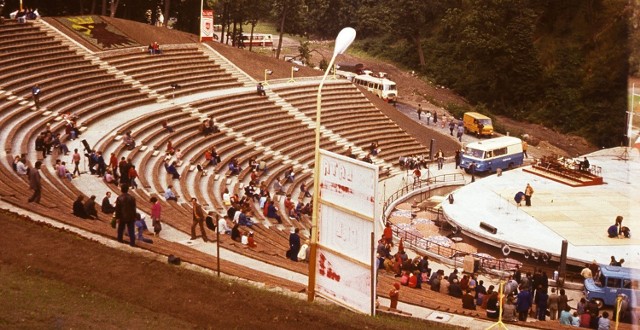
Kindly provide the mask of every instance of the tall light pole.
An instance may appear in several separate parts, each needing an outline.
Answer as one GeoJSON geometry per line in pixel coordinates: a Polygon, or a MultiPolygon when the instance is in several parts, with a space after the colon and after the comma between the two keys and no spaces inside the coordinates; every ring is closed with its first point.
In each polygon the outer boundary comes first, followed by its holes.
{"type": "MultiPolygon", "coordinates": [[[[204,0],[201,0],[200,3],[200,9],[199,18],[200,16],[199,25],[199,42],[202,42],[202,34],[203,16],[203,10],[204,0]]],[[[167,17],[166,19],[168,19],[167,17]]]]}
{"type": "Polygon", "coordinates": [[[318,228],[319,204],[320,189],[319,185],[320,173],[320,138],[321,116],[321,92],[325,81],[334,64],[337,55],[344,53],[354,40],[357,32],[352,28],[347,27],[341,30],[336,38],[333,55],[321,81],[319,85],[317,95],[315,137],[314,171],[313,190],[313,210],[312,215],[311,240],[309,261],[308,288],[308,300],[313,301],[315,297],[315,283],[316,259],[318,236],[318,228]]]}

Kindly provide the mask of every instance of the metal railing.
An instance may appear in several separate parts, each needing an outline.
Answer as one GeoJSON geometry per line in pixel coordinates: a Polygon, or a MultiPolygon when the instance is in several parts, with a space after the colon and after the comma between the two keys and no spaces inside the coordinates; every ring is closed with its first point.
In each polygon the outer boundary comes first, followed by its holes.
{"type": "MultiPolygon", "coordinates": [[[[402,238],[404,246],[427,254],[434,254],[446,259],[451,260],[455,265],[458,261],[455,259],[458,257],[463,257],[470,254],[469,252],[463,251],[450,247],[445,246],[416,235],[400,228],[392,223],[392,229],[394,236],[399,239],[402,238]]],[[[474,258],[479,261],[478,268],[487,271],[493,270],[502,271],[510,271],[516,268],[516,265],[521,265],[517,262],[513,262],[502,259],[493,258],[475,255],[474,258]]]]}
{"type": "MultiPolygon", "coordinates": [[[[451,173],[422,179],[417,182],[404,185],[386,199],[383,205],[383,219],[385,223],[390,215],[389,209],[397,205],[396,201],[405,200],[418,196],[422,200],[430,198],[434,189],[450,185],[465,184],[464,176],[460,173],[451,173]]],[[[443,259],[457,263],[456,257],[462,257],[470,254],[469,252],[463,251],[434,242],[405,230],[392,223],[391,226],[394,237],[403,240],[404,246],[421,252],[425,254],[437,255],[443,259]]],[[[475,259],[479,261],[479,269],[487,270],[509,271],[515,268],[518,263],[499,259],[480,256],[474,256],[475,259]]],[[[437,208],[429,208],[426,210],[436,213],[439,219],[443,215],[441,209],[437,208]]]]}
{"type": "Polygon", "coordinates": [[[431,197],[432,189],[426,189],[429,188],[437,188],[443,186],[440,184],[449,183],[453,184],[460,183],[464,183],[464,176],[460,173],[450,173],[452,174],[447,174],[430,177],[422,179],[417,182],[410,183],[403,185],[400,189],[393,193],[384,201],[382,213],[384,216],[386,222],[387,212],[389,207],[396,201],[400,199],[407,199],[411,197],[418,196],[424,197],[426,199],[431,197]],[[414,194],[411,193],[417,191],[419,191],[414,194]]]}

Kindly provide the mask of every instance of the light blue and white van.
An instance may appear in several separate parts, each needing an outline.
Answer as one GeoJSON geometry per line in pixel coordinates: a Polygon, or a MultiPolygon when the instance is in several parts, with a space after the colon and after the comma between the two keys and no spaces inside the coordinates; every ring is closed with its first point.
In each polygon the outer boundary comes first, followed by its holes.
{"type": "Polygon", "coordinates": [[[587,300],[594,298],[600,306],[603,305],[614,306],[618,295],[623,294],[629,298],[629,303],[632,308],[636,308],[640,306],[640,270],[623,267],[600,265],[600,277],[598,283],[591,278],[584,280],[584,292],[587,300]]]}
{"type": "Polygon", "coordinates": [[[522,140],[518,138],[509,136],[504,136],[471,143],[467,144],[461,157],[461,166],[467,173],[471,172],[470,168],[472,163],[475,163],[475,173],[490,172],[494,172],[499,168],[503,170],[513,168],[522,165],[524,157],[522,146],[522,140]]]}

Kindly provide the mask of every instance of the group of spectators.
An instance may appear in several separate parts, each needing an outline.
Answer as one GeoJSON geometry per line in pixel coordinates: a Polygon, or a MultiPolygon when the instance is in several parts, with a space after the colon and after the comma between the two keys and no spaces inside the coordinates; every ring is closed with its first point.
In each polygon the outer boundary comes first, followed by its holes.
{"type": "Polygon", "coordinates": [[[50,125],[47,125],[44,131],[43,131],[36,137],[35,144],[35,150],[41,153],[43,159],[52,154],[53,151],[55,151],[59,154],[66,155],[70,152],[66,144],[62,139],[60,133],[55,133],[50,130],[50,125]]]}
{"type": "Polygon", "coordinates": [[[289,240],[289,250],[287,250],[286,255],[287,258],[293,261],[300,262],[308,262],[310,249],[309,240],[305,240],[304,244],[301,245],[301,239],[299,235],[300,229],[296,228],[290,233],[289,240]]]}
{"type": "Polygon", "coordinates": [[[200,132],[205,136],[207,136],[215,133],[220,132],[220,131],[215,122],[213,118],[213,115],[210,115],[210,116],[202,121],[200,125],[200,132]]]}
{"type": "Polygon", "coordinates": [[[11,19],[16,19],[18,23],[26,23],[27,20],[34,20],[38,18],[40,16],[37,9],[26,8],[22,8],[20,9],[15,11],[9,14],[11,19]]]}
{"type": "Polygon", "coordinates": [[[36,161],[33,167],[29,166],[26,159],[26,155],[15,156],[12,166],[14,171],[21,177],[25,177],[29,184],[30,189],[33,190],[33,194],[28,200],[29,203],[40,203],[42,186],[40,173],[39,173],[42,163],[41,161],[36,161]]]}
{"type": "Polygon", "coordinates": [[[391,226],[388,222],[377,247],[377,268],[400,279],[390,291],[391,308],[396,309],[401,286],[420,289],[427,285],[431,290],[460,299],[463,309],[475,310],[479,308],[485,309],[487,318],[498,319],[502,310],[502,321],[507,322],[527,321],[528,316],[543,321],[547,319],[556,320],[561,324],[596,329],[609,329],[609,312],[601,313],[595,300],[588,302],[583,298],[578,304],[574,313],[569,305],[570,300],[563,289],[549,288],[549,279],[545,271],[536,269],[533,274],[529,272],[523,274],[518,267],[502,286],[502,306],[499,298],[500,288],[493,285],[485,286],[483,280],[478,280],[477,274],[460,274],[456,268],[447,276],[442,269],[432,272],[426,256],[410,258],[404,250],[403,239],[399,241],[396,254],[390,254],[393,246],[391,226]]]}
{"type": "Polygon", "coordinates": [[[412,155],[406,156],[399,157],[398,163],[403,169],[408,170],[413,170],[416,168],[424,168],[424,169],[428,168],[429,161],[428,157],[420,155],[412,155]]]}
{"type": "Polygon", "coordinates": [[[161,54],[161,50],[159,44],[156,42],[152,42],[154,43],[149,44],[148,49],[148,53],[151,55],[156,55],[161,54]]]}
{"type": "MultiPolygon", "coordinates": [[[[381,152],[381,149],[377,141],[371,143],[368,149],[368,152],[361,160],[368,163],[373,164],[373,157],[377,155],[381,152]]],[[[351,158],[355,159],[359,159],[359,158],[353,151],[351,146],[350,145],[346,151],[345,151],[344,155],[351,158]]]]}
{"type": "MultiPolygon", "coordinates": [[[[151,198],[150,214],[153,226],[151,232],[147,226],[144,216],[138,211],[135,197],[129,194],[129,190],[137,188],[137,171],[131,160],[124,157],[118,158],[114,152],[107,159],[101,151],[86,149],[84,155],[88,162],[88,171],[93,175],[99,176],[108,184],[120,187],[121,193],[112,204],[111,191],[105,194],[100,207],[103,214],[112,215],[112,224],[117,230],[117,240],[124,243],[125,236],[129,236],[129,244],[135,247],[135,240],[150,243],[154,241],[144,236],[152,234],[157,236],[161,230],[161,204],[157,197],[151,198]]],[[[203,240],[208,241],[204,226],[205,222],[209,229],[230,235],[231,239],[251,248],[257,247],[252,228],[254,222],[251,218],[254,212],[251,203],[257,203],[265,216],[282,223],[281,213],[265,182],[259,179],[268,173],[267,160],[258,160],[254,157],[248,161],[251,171],[251,179],[244,189],[244,196],[232,195],[227,190],[223,196],[224,204],[228,207],[226,215],[221,216],[214,212],[205,213],[202,207],[195,198],[192,199],[193,219],[190,238],[197,239],[195,229],[200,226],[203,240]]],[[[69,155],[69,150],[60,139],[60,134],[52,133],[48,124],[46,128],[36,139],[36,149],[42,152],[43,159],[54,150],[60,150],[59,155],[69,155]]],[[[98,207],[95,194],[88,197],[81,195],[74,200],[71,213],[81,219],[99,219],[98,207]]],[[[24,155],[15,157],[14,168],[19,174],[32,177],[34,196],[28,201],[39,202],[40,189],[39,170],[41,162],[37,162],[38,167],[34,169],[28,168],[24,155]]],[[[81,175],[79,167],[83,155],[75,148],[71,158],[74,167],[72,171],[63,160],[57,160],[54,169],[60,178],[69,180],[81,175]]],[[[295,205],[289,195],[285,203],[285,214],[291,219],[301,220],[303,215],[312,215],[312,202],[304,204],[301,198],[295,205]]],[[[167,143],[166,157],[172,161],[165,161],[166,171],[176,179],[180,178],[174,158],[180,153],[180,149],[175,149],[169,139],[167,143]]],[[[285,183],[294,182],[295,172],[291,165],[284,173],[284,178],[274,180],[274,194],[283,194],[285,183]]],[[[297,253],[292,253],[290,259],[295,260],[308,260],[308,243],[303,244],[295,243],[292,235],[291,246],[297,253]]],[[[66,124],[65,130],[69,139],[78,138],[79,132],[75,126],[76,118],[67,113],[63,117],[66,124]]],[[[221,156],[214,146],[204,151],[205,163],[200,167],[221,163],[221,156]]],[[[123,135],[122,142],[127,150],[135,149],[136,143],[130,130],[123,135]]],[[[211,117],[202,123],[203,134],[208,135],[218,131],[211,117]]],[[[242,169],[236,158],[229,160],[229,172],[238,175],[242,169]]],[[[168,201],[176,201],[180,198],[174,193],[172,185],[168,185],[163,197],[168,201]]],[[[300,190],[302,198],[311,196],[308,189],[304,183],[300,190]]],[[[165,120],[162,127],[169,132],[173,132],[173,128],[165,120]]]]}
{"type": "MultiPolygon", "coordinates": [[[[92,175],[96,175],[102,178],[105,183],[117,186],[126,185],[132,189],[138,188],[137,180],[138,174],[136,167],[131,160],[121,156],[119,162],[115,153],[111,153],[108,163],[106,161],[101,151],[95,151],[91,150],[84,155],[88,158],[89,170],[92,175]]],[[[77,149],[75,149],[74,157],[77,153],[77,149]]]]}

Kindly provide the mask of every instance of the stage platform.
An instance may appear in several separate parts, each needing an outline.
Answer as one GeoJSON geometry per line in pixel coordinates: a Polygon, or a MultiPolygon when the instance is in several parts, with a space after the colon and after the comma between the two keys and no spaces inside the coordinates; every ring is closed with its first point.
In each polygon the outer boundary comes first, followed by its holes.
{"type": "Polygon", "coordinates": [[[591,164],[601,167],[604,184],[578,187],[574,187],[527,172],[526,167],[503,172],[502,176],[492,175],[465,186],[454,192],[455,204],[443,203],[443,210],[446,216],[466,234],[497,247],[507,243],[513,252],[521,252],[528,250],[550,253],[554,261],[560,254],[562,240],[568,240],[568,259],[572,265],[594,260],[608,264],[611,256],[625,259],[624,266],[640,269],[640,156],[637,149],[630,149],[626,154],[623,147],[602,150],[586,155],[591,164]],[[624,216],[623,225],[631,229],[631,239],[608,238],[607,231],[618,215],[624,216]],[[534,190],[531,206],[517,206],[513,196],[524,190],[528,182],[534,190]],[[497,228],[497,233],[493,234],[479,227],[481,221],[497,228]]]}

